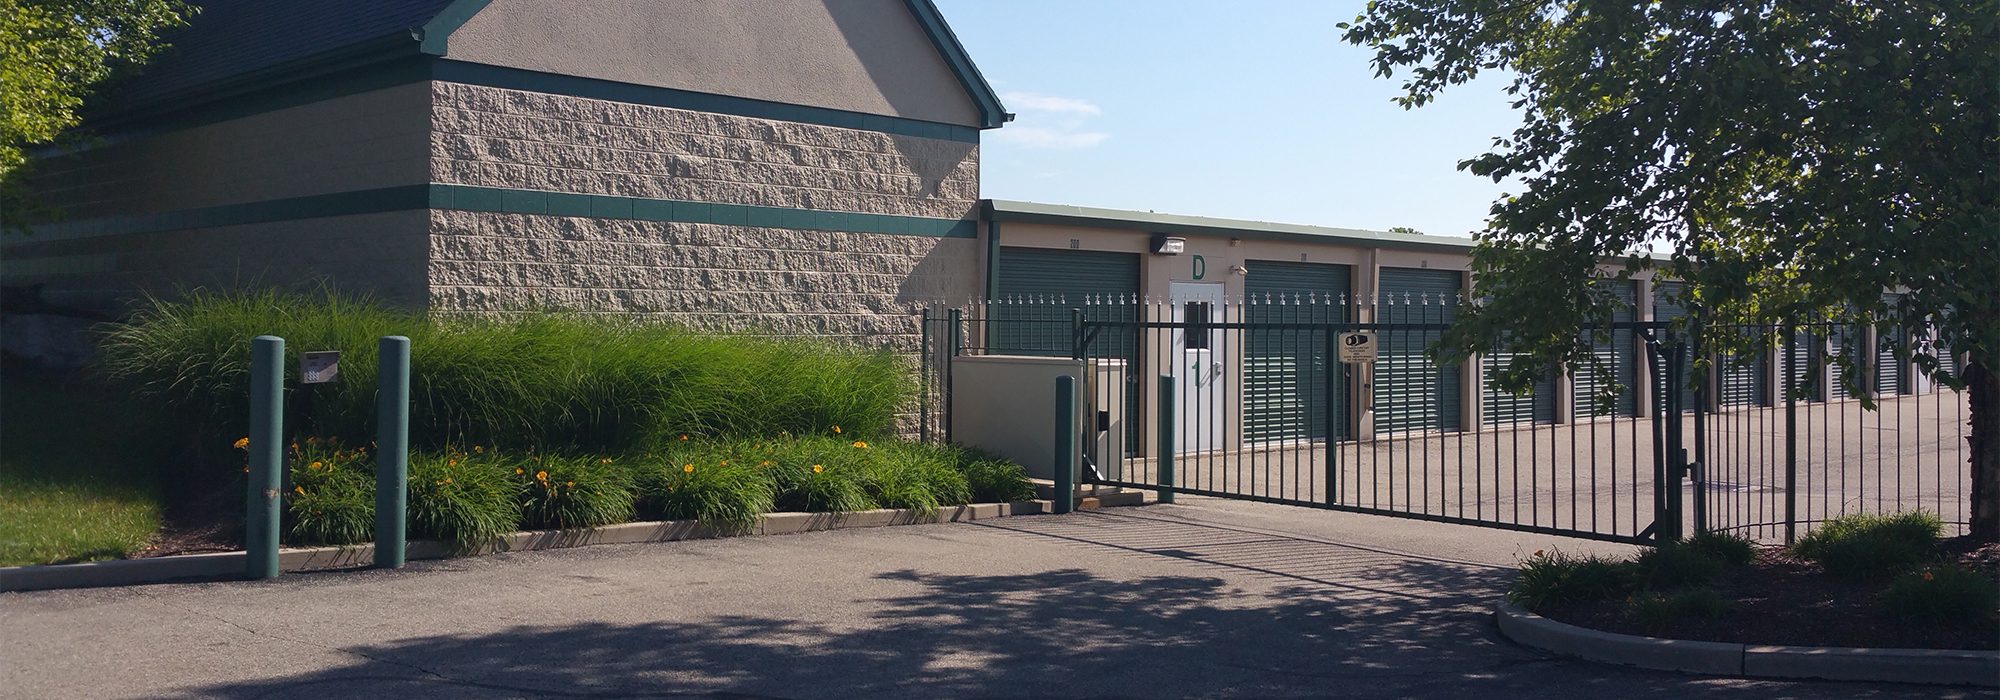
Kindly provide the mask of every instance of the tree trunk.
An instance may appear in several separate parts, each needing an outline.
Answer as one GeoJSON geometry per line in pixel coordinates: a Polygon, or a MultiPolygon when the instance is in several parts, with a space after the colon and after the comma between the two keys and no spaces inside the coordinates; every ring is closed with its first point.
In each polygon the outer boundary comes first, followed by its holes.
{"type": "Polygon", "coordinates": [[[1986,542],[2000,541],[2000,375],[1980,362],[1969,362],[1964,375],[1969,391],[1970,417],[1970,432],[1969,436],[1972,496],[1970,506],[1970,535],[1979,541],[1986,542]]]}

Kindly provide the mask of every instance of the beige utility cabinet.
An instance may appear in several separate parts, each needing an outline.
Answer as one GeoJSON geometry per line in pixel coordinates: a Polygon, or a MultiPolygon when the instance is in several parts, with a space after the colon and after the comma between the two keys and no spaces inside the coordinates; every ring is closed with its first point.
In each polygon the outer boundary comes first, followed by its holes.
{"type": "Polygon", "coordinates": [[[962,444],[987,450],[1021,464],[1034,479],[1052,479],[1054,474],[1055,434],[1055,385],[1057,376],[1077,377],[1077,414],[1088,453],[1100,463],[1122,459],[1124,442],[1123,394],[1125,385],[1123,362],[1028,356],[986,355],[951,358],[952,393],[951,402],[953,439],[962,444]]]}

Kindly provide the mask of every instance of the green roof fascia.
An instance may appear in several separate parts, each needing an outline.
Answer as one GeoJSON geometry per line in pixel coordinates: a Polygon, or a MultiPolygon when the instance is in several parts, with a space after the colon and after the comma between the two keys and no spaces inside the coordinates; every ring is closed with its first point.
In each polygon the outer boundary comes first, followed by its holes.
{"type": "Polygon", "coordinates": [[[137,121],[146,121],[193,106],[237,97],[288,84],[292,84],[401,58],[421,55],[421,44],[411,32],[400,31],[381,37],[197,86],[114,107],[85,116],[83,126],[95,129],[137,121]]]}
{"type": "Polygon", "coordinates": [[[420,28],[419,37],[422,53],[443,57],[448,51],[448,40],[451,35],[485,7],[490,4],[491,0],[454,0],[420,28]]]}
{"type": "MultiPolygon", "coordinates": [[[[998,96],[984,78],[931,0],[905,0],[905,4],[979,109],[982,129],[998,128],[1013,119],[1013,115],[1006,112],[998,96]]],[[[460,0],[453,4],[454,9],[461,2],[467,2],[471,0],[460,0]]]]}
{"type": "Polygon", "coordinates": [[[988,221],[1029,223],[1126,230],[1143,232],[1346,245],[1364,247],[1469,254],[1475,243],[1472,239],[1416,234],[1407,234],[1303,225],[1165,214],[1002,200],[981,200],[982,218],[988,221]]]}

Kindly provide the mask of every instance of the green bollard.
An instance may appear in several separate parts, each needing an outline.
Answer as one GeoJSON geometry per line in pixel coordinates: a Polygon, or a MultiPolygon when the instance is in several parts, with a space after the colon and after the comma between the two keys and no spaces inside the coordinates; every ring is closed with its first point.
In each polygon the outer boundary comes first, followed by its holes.
{"type": "Polygon", "coordinates": [[[1158,408],[1157,443],[1158,483],[1160,488],[1156,503],[1172,505],[1175,501],[1175,451],[1176,447],[1175,424],[1175,389],[1172,375],[1163,374],[1158,377],[1158,408]]]}
{"type": "Polygon", "coordinates": [[[266,335],[253,338],[251,378],[251,414],[247,448],[249,455],[248,492],[245,539],[246,549],[246,576],[254,580],[275,578],[279,572],[279,530],[280,522],[283,454],[284,362],[284,339],[266,335]]]}
{"type": "Polygon", "coordinates": [[[1075,391],[1076,377],[1064,375],[1056,378],[1056,403],[1053,490],[1053,513],[1062,514],[1071,512],[1074,506],[1076,486],[1077,430],[1075,391]]]}
{"type": "Polygon", "coordinates": [[[406,336],[387,336],[380,339],[378,347],[378,428],[376,460],[374,564],[383,568],[402,568],[406,559],[408,443],[408,429],[410,406],[410,343],[406,336]]]}

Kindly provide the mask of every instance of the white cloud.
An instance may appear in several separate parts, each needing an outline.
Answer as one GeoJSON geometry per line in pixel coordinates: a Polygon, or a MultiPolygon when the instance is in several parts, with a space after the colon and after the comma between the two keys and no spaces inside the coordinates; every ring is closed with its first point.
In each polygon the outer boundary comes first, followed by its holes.
{"type": "Polygon", "coordinates": [[[1099,107],[1084,100],[1011,91],[1001,96],[1008,107],[1022,112],[1016,121],[1001,128],[993,139],[1027,148],[1044,149],[1077,149],[1097,146],[1110,136],[1103,132],[1086,130],[1089,119],[1102,115],[1099,107]]]}
{"type": "Polygon", "coordinates": [[[998,139],[1031,148],[1062,149],[1094,147],[1107,138],[1108,134],[1097,132],[1081,132],[1029,126],[1011,125],[999,130],[997,134],[998,139]]]}
{"type": "Polygon", "coordinates": [[[1095,105],[1083,100],[1021,92],[1011,92],[1001,95],[1002,102],[1009,107],[1023,110],[1062,113],[1069,113],[1093,116],[1101,115],[1101,110],[1095,105]]]}

